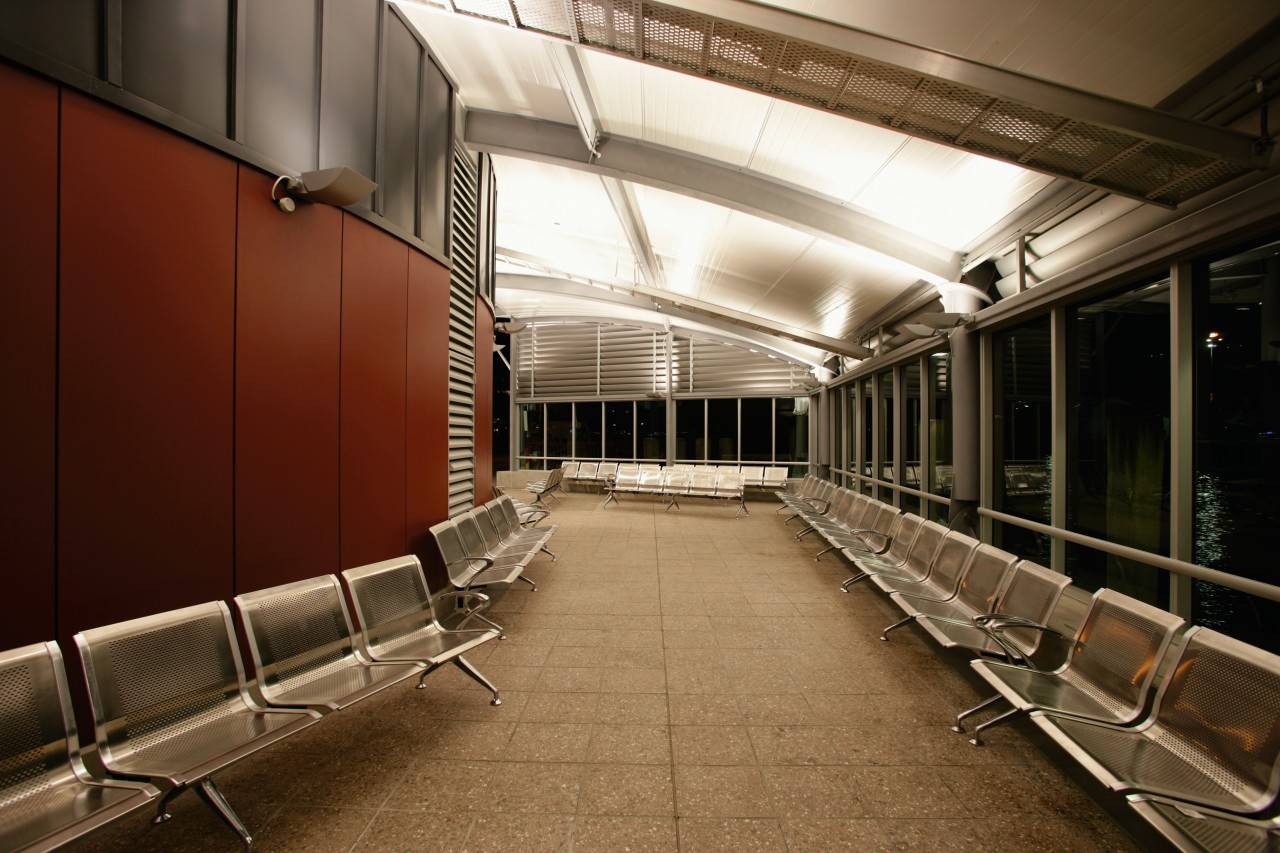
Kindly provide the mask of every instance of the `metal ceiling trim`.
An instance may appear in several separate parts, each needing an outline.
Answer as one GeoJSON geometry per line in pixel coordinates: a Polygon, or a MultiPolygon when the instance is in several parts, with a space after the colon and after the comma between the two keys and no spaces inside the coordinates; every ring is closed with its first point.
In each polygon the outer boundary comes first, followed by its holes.
{"type": "MultiPolygon", "coordinates": [[[[1267,168],[1272,144],[1255,136],[1132,104],[779,8],[742,0],[681,0],[680,6],[639,0],[573,0],[573,39],[580,45],[823,110],[1058,177],[1070,179],[1170,209],[1239,176],[1267,168]]],[[[518,10],[550,14],[543,7],[562,4],[562,0],[515,0],[518,10]]],[[[537,30],[541,35],[570,40],[568,35],[537,30]]],[[[471,14],[506,26],[504,18],[471,14]]]]}

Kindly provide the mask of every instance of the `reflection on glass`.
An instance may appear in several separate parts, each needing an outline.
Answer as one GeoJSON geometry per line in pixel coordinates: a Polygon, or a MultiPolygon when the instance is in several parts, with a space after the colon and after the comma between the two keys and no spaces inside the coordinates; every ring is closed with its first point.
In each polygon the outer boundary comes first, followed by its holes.
{"type": "Polygon", "coordinates": [[[541,457],[545,456],[543,418],[543,406],[539,404],[521,404],[518,408],[519,426],[521,438],[521,457],[541,457]]]}
{"type": "Polygon", "coordinates": [[[793,398],[777,398],[775,402],[775,420],[774,424],[775,444],[775,459],[777,463],[807,462],[808,458],[807,448],[808,434],[809,400],[806,396],[793,398]]]}
{"type": "MultiPolygon", "coordinates": [[[[1194,563],[1273,584],[1280,582],[1274,556],[1274,538],[1280,526],[1280,323],[1280,242],[1263,243],[1220,260],[1196,265],[1194,272],[1195,422],[1194,563]]],[[[1280,604],[1199,580],[1193,582],[1193,621],[1275,652],[1280,652],[1280,604]]]]}
{"type": "Polygon", "coordinates": [[[580,460],[599,459],[602,455],[602,404],[598,402],[588,402],[575,404],[574,445],[574,456],[580,460]]]}
{"type": "Polygon", "coordinates": [[[707,405],[708,461],[736,462],[738,458],[737,441],[738,415],[738,399],[709,399],[707,405]]]}
{"type": "MultiPolygon", "coordinates": [[[[861,440],[859,448],[858,470],[865,478],[874,476],[873,454],[874,450],[873,433],[875,418],[873,383],[869,376],[860,383],[861,411],[861,440]]],[[[859,480],[861,493],[874,495],[874,486],[866,480],[859,480]]]]}
{"type": "MultiPolygon", "coordinates": [[[[993,444],[995,451],[993,479],[994,509],[1047,524],[1051,522],[1051,492],[1049,479],[1052,442],[1051,377],[1051,323],[1048,314],[1013,328],[995,333],[992,340],[995,354],[993,444]]],[[[994,544],[1022,557],[1047,564],[1050,553],[1051,538],[1011,524],[994,522],[994,544]]]]}
{"type": "MultiPolygon", "coordinates": [[[[879,427],[880,443],[879,464],[875,476],[887,482],[895,482],[894,466],[895,438],[894,376],[890,369],[879,373],[879,384],[880,396],[878,410],[880,420],[879,427]]],[[[895,494],[892,490],[880,488],[878,496],[881,501],[892,502],[895,494]]]]}
{"type": "Polygon", "coordinates": [[[773,429],[773,398],[743,398],[741,402],[741,459],[745,462],[768,462],[772,460],[773,429]]]}
{"type": "MultiPolygon", "coordinates": [[[[932,353],[928,359],[929,378],[932,401],[929,418],[930,478],[928,492],[950,498],[953,479],[952,456],[952,425],[949,377],[949,357],[947,352],[932,353]]],[[[946,522],[949,509],[943,504],[930,503],[930,518],[946,522]]]]}
{"type": "Polygon", "coordinates": [[[628,461],[634,459],[633,430],[634,404],[629,402],[609,402],[605,404],[605,457],[613,459],[628,461]]]}
{"type": "Polygon", "coordinates": [[[675,458],[683,461],[700,462],[706,459],[705,432],[705,400],[685,400],[676,400],[676,435],[675,458]]]}
{"type": "Polygon", "coordinates": [[[547,457],[553,457],[572,458],[573,454],[571,442],[572,434],[572,403],[548,403],[546,407],[546,435],[547,457]]]}
{"type": "MultiPolygon", "coordinates": [[[[1170,381],[1168,280],[1117,293],[1071,310],[1068,319],[1068,453],[1070,476],[1067,485],[1068,528],[1099,538],[1160,554],[1168,554],[1169,391],[1170,381]]],[[[1155,568],[1067,543],[1067,572],[1080,587],[1090,591],[1105,586],[1159,606],[1166,604],[1168,589],[1155,568]]]]}
{"type": "Polygon", "coordinates": [[[666,400],[642,400],[636,402],[636,458],[646,460],[666,460],[666,400]]]}
{"type": "MultiPolygon", "coordinates": [[[[904,365],[902,373],[905,410],[905,418],[903,438],[903,485],[915,489],[920,489],[920,471],[921,467],[920,450],[921,402],[920,365],[918,361],[913,361],[904,365]]],[[[916,496],[900,492],[899,504],[903,511],[918,514],[920,507],[920,499],[916,496]]]]}

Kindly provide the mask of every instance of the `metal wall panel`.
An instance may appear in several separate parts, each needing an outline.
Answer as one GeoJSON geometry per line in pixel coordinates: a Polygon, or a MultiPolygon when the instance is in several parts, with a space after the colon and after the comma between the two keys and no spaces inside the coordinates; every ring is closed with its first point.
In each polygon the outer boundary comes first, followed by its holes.
{"type": "Polygon", "coordinates": [[[424,56],[423,49],[404,23],[388,8],[384,16],[385,70],[383,141],[383,156],[380,177],[384,216],[411,231],[416,231],[416,197],[418,184],[421,68],[424,56]]]}
{"type": "Polygon", "coordinates": [[[120,0],[122,9],[122,46],[123,88],[173,112],[224,135],[228,128],[228,63],[231,13],[229,0],[120,0]]]}
{"type": "Polygon", "coordinates": [[[101,73],[103,44],[101,6],[100,0],[43,0],[24,2],[0,2],[0,37],[28,47],[80,71],[96,76],[101,73]]]}
{"type": "Polygon", "coordinates": [[[316,168],[317,90],[317,33],[318,17],[316,0],[272,0],[268,3],[246,2],[246,29],[243,88],[244,126],[243,140],[247,145],[289,168],[301,172],[316,168]]]}
{"type": "Polygon", "coordinates": [[[424,61],[423,92],[423,131],[422,150],[425,160],[419,218],[420,229],[419,236],[430,245],[444,251],[448,250],[446,238],[449,170],[452,133],[453,94],[451,85],[435,62],[428,58],[424,61]]]}
{"type": "Polygon", "coordinates": [[[377,64],[378,16],[381,10],[378,0],[343,0],[324,4],[319,155],[319,168],[346,166],[370,178],[374,178],[377,110],[377,64]]]}

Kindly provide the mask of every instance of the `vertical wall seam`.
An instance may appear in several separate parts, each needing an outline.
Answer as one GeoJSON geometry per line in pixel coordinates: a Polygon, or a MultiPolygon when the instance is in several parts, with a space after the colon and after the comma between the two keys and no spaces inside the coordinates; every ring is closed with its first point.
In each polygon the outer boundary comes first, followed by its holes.
{"type": "Polygon", "coordinates": [[[55,146],[54,241],[54,327],[53,344],[54,348],[53,451],[53,482],[52,567],[53,595],[52,607],[54,636],[60,637],[60,551],[59,547],[60,527],[60,466],[61,338],[61,239],[62,131],[62,108],[64,87],[59,84],[56,88],[55,146]]]}
{"type": "Polygon", "coordinates": [[[232,325],[231,442],[231,575],[232,597],[239,593],[238,578],[238,537],[237,514],[238,493],[237,489],[238,473],[237,459],[238,405],[238,341],[239,249],[238,245],[240,212],[239,201],[242,164],[236,163],[235,182],[232,252],[233,256],[232,279],[232,325]]]}

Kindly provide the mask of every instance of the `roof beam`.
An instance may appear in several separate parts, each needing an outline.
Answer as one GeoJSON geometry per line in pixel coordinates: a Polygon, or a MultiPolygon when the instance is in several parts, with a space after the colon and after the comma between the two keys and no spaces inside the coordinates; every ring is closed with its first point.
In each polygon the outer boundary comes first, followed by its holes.
{"type": "Polygon", "coordinates": [[[650,186],[704,200],[788,226],[820,238],[871,250],[915,269],[920,276],[935,283],[958,279],[961,254],[882,221],[844,202],[769,177],[675,149],[623,137],[604,137],[598,158],[584,144],[579,130],[569,125],[496,112],[470,110],[466,113],[464,140],[473,149],[567,167],[650,186]]]}
{"type": "Polygon", "coordinates": [[[613,207],[638,265],[642,279],[648,287],[661,289],[665,288],[666,280],[658,257],[652,246],[644,219],[635,198],[630,184],[611,177],[601,175],[600,179],[613,207]]]}

